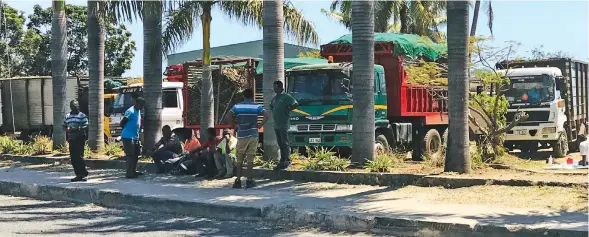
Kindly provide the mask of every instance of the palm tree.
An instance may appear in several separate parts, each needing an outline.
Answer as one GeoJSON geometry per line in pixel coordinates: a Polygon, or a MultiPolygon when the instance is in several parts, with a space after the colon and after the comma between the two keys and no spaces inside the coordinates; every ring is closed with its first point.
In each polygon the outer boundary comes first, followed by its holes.
{"type": "Polygon", "coordinates": [[[145,1],[143,4],[143,24],[144,32],[143,67],[144,83],[145,107],[144,142],[144,149],[151,149],[155,144],[161,129],[162,97],[162,25],[163,1],[145,1]]]}
{"type": "Polygon", "coordinates": [[[444,171],[449,172],[470,173],[470,168],[469,140],[468,125],[468,113],[469,83],[467,79],[468,63],[468,47],[469,37],[468,33],[469,15],[469,3],[466,1],[448,1],[447,17],[448,19],[448,67],[449,91],[448,95],[449,123],[449,132],[447,150],[444,171]]]}
{"type": "MultiPolygon", "coordinates": [[[[478,18],[481,2],[481,0],[476,0],[475,3],[473,15],[473,18],[470,32],[470,36],[472,37],[476,35],[477,26],[478,22],[478,18]]],[[[489,0],[485,2],[486,16],[487,14],[488,19],[487,23],[490,30],[491,34],[493,34],[493,18],[494,20],[492,5],[490,0],[489,0]]]]}
{"type": "Polygon", "coordinates": [[[51,53],[52,80],[53,102],[53,134],[52,136],[54,149],[65,145],[65,131],[61,125],[63,124],[66,112],[66,103],[65,99],[66,93],[67,67],[67,32],[66,25],[65,4],[65,0],[55,0],[52,2],[53,16],[52,20],[51,53]]]}
{"type": "MultiPolygon", "coordinates": [[[[179,10],[171,11],[167,15],[167,24],[163,32],[164,52],[169,52],[190,39],[198,23],[202,24],[203,34],[203,68],[201,90],[201,129],[212,126],[214,125],[214,112],[212,108],[214,104],[211,72],[210,67],[210,28],[212,17],[212,9],[215,7],[228,17],[240,21],[245,25],[252,25],[262,28],[262,13],[263,1],[259,0],[252,0],[248,1],[187,1],[179,3],[179,10]]],[[[293,36],[300,42],[305,43],[310,42],[318,45],[319,39],[312,24],[305,19],[301,12],[296,9],[289,3],[283,5],[284,19],[284,25],[286,32],[293,36]]],[[[271,133],[265,132],[264,137],[271,133]]],[[[265,84],[263,88],[268,88],[265,84]]],[[[265,100],[270,99],[265,96],[265,100]]],[[[201,135],[205,133],[201,130],[201,135]]]]}
{"type": "Polygon", "coordinates": [[[353,142],[352,157],[353,161],[361,163],[374,159],[375,129],[374,98],[373,90],[374,84],[374,28],[375,24],[374,19],[374,1],[352,1],[352,38],[353,55],[352,62],[354,66],[354,71],[352,80],[354,91],[353,105],[354,109],[353,114],[353,142]]]}
{"type": "MultiPolygon", "coordinates": [[[[443,41],[446,35],[437,28],[442,26],[446,23],[445,12],[446,3],[442,1],[403,1],[398,0],[394,1],[376,1],[374,4],[374,10],[375,32],[395,32],[416,34],[426,36],[437,42],[443,41]]],[[[351,29],[351,0],[336,0],[331,3],[330,10],[322,9],[320,10],[329,17],[334,19],[344,25],[346,28],[351,29]]]]}
{"type": "MultiPolygon", "coordinates": [[[[284,82],[284,54],[283,31],[283,4],[281,0],[273,0],[264,2],[263,11],[263,50],[264,70],[263,74],[264,108],[270,108],[270,103],[274,93],[272,85],[275,80],[280,80],[284,82]]],[[[276,136],[273,128],[275,120],[271,119],[264,127],[264,130],[269,132],[264,133],[264,139],[263,143],[264,153],[264,159],[269,160],[278,157],[278,150],[276,136]]]]}
{"type": "Polygon", "coordinates": [[[101,149],[104,145],[104,138],[103,134],[104,126],[103,121],[104,102],[103,98],[104,94],[104,77],[105,33],[103,14],[105,5],[103,1],[89,0],[87,10],[88,22],[87,26],[88,30],[88,60],[89,82],[89,140],[88,140],[90,148],[95,151],[101,149]]]}

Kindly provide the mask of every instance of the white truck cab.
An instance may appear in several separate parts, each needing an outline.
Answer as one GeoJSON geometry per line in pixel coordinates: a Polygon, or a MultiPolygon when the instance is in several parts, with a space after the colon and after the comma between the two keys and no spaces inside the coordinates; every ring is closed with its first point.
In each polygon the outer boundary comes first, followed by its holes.
{"type": "Polygon", "coordinates": [[[505,144],[508,149],[519,149],[525,152],[534,152],[541,148],[548,147],[552,147],[557,156],[562,156],[566,155],[567,149],[564,123],[568,120],[565,113],[565,104],[560,92],[556,86],[556,80],[560,80],[563,76],[561,70],[555,67],[538,67],[536,68],[519,68],[503,70],[499,70],[500,73],[510,79],[510,85],[508,89],[504,94],[509,103],[509,107],[506,117],[508,123],[512,122],[517,111],[524,112],[530,117],[525,121],[520,123],[505,135],[505,144]],[[564,139],[564,145],[562,139],[564,139]]]}
{"type": "MultiPolygon", "coordinates": [[[[162,97],[162,126],[166,125],[170,126],[173,130],[177,128],[182,128],[184,125],[183,114],[184,109],[183,96],[183,82],[163,82],[162,85],[163,92],[162,97]]],[[[133,96],[143,96],[143,83],[138,83],[119,88],[119,93],[113,107],[113,112],[111,116],[110,126],[111,128],[111,140],[115,139],[120,140],[120,137],[122,130],[120,123],[126,110],[133,105],[133,96]]]]}

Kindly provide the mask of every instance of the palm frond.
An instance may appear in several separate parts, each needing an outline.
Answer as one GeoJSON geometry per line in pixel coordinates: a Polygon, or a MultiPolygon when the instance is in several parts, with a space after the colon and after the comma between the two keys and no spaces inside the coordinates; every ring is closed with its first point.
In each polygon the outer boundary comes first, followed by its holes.
{"type": "Polygon", "coordinates": [[[319,45],[320,41],[317,33],[313,24],[305,18],[301,11],[295,8],[291,3],[288,2],[283,5],[284,22],[284,26],[285,32],[289,35],[294,37],[299,43],[303,44],[310,43],[315,45],[319,45]]]}
{"type": "Polygon", "coordinates": [[[164,18],[166,23],[163,29],[162,38],[162,49],[165,55],[173,51],[184,43],[190,40],[195,30],[199,26],[200,18],[203,12],[203,7],[200,1],[186,1],[178,4],[178,10],[173,10],[165,12],[164,18]]]}
{"type": "Polygon", "coordinates": [[[118,23],[127,21],[132,22],[138,18],[142,18],[143,5],[143,1],[133,0],[107,0],[104,8],[105,14],[112,22],[116,24],[118,23]]]}
{"type": "Polygon", "coordinates": [[[262,27],[262,12],[263,2],[255,0],[250,0],[246,1],[220,1],[219,8],[228,18],[239,21],[246,26],[255,26],[261,29],[262,27]]]}
{"type": "Polygon", "coordinates": [[[399,1],[377,1],[374,5],[374,14],[375,22],[374,26],[375,32],[384,32],[388,31],[389,25],[391,18],[396,15],[396,9],[398,9],[399,1]]]}
{"type": "Polygon", "coordinates": [[[329,11],[325,9],[321,9],[322,14],[323,13],[330,18],[338,22],[343,25],[349,30],[351,30],[351,20],[350,16],[337,11],[329,11]]]}
{"type": "Polygon", "coordinates": [[[490,0],[488,1],[486,1],[485,4],[486,14],[488,18],[488,25],[491,35],[493,35],[493,23],[494,19],[492,5],[490,0]]]}

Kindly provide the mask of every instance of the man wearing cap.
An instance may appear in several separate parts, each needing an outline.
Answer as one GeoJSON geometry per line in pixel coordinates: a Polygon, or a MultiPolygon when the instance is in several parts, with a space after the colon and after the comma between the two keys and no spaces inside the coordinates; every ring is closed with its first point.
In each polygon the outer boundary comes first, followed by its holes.
{"type": "Polygon", "coordinates": [[[221,142],[217,145],[217,149],[214,155],[215,162],[218,173],[214,178],[219,178],[223,177],[225,178],[229,178],[233,176],[233,159],[234,153],[237,143],[237,138],[233,137],[229,129],[223,129],[223,136],[221,142]]]}
{"type": "Polygon", "coordinates": [[[126,178],[137,178],[138,176],[143,174],[136,171],[138,161],[140,153],[141,145],[140,147],[139,137],[142,121],[142,117],[141,110],[143,109],[144,101],[143,97],[139,97],[135,99],[134,107],[133,105],[125,112],[124,117],[121,121],[121,125],[123,129],[121,136],[126,159],[126,178]]]}
{"type": "Polygon", "coordinates": [[[84,150],[85,144],[88,125],[88,119],[86,115],[79,110],[79,104],[76,100],[72,100],[70,103],[71,112],[66,115],[63,126],[66,131],[66,137],[69,144],[69,150],[71,161],[76,177],[70,180],[74,182],[86,181],[86,177],[88,176],[84,159],[84,150]]]}

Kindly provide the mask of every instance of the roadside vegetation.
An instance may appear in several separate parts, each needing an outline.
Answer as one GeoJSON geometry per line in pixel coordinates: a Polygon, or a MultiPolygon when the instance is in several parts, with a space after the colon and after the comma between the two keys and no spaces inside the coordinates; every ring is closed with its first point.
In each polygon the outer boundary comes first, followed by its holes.
{"type": "MultiPolygon", "coordinates": [[[[54,150],[52,149],[53,145],[52,141],[49,137],[43,136],[38,136],[34,138],[32,142],[28,143],[6,136],[0,136],[0,150],[1,154],[26,155],[48,155],[57,154],[64,155],[69,154],[69,147],[67,142],[65,146],[61,146],[54,150]]],[[[119,144],[108,144],[104,146],[104,148],[97,152],[93,152],[86,143],[84,153],[86,158],[98,159],[99,158],[109,158],[107,159],[117,158],[124,155],[122,148],[119,144]]]]}

